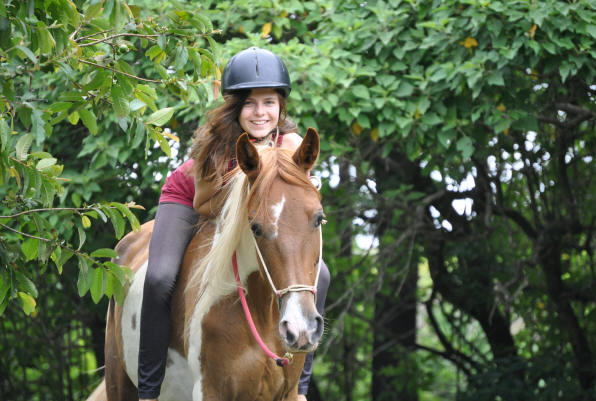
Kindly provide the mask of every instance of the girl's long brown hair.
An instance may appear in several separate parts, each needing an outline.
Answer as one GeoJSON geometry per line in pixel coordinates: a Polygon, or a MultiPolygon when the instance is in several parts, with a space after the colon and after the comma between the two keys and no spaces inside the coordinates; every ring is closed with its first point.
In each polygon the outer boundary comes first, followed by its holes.
{"type": "MultiPolygon", "coordinates": [[[[207,181],[223,177],[228,170],[230,162],[235,159],[235,148],[237,139],[244,131],[240,125],[238,119],[245,101],[251,91],[247,90],[223,95],[225,102],[208,113],[206,123],[197,129],[194,136],[191,156],[194,160],[194,172],[195,176],[207,181]]],[[[282,134],[293,132],[297,132],[297,125],[287,117],[286,102],[283,96],[279,95],[280,108],[279,129],[282,134]]]]}

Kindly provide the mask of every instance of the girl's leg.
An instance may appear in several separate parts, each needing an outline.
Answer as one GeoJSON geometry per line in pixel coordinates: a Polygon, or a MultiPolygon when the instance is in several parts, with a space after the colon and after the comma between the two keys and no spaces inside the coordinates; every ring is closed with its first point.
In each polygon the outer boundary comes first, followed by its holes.
{"type": "MultiPolygon", "coordinates": [[[[330,273],[325,263],[322,261],[321,269],[317,286],[317,300],[316,305],[318,312],[322,315],[324,311],[324,307],[327,294],[330,283],[330,273]]],[[[306,357],[298,388],[298,394],[306,394],[308,389],[312,373],[313,353],[309,353],[306,357]]]]}
{"type": "Polygon", "coordinates": [[[139,398],[144,399],[153,399],[158,397],[165,372],[165,368],[171,328],[171,299],[182,260],[187,246],[195,231],[195,227],[199,216],[193,209],[185,205],[174,203],[160,203],[158,207],[152,235],[150,240],[148,264],[144,287],[140,323],[140,342],[138,372],[138,380],[139,398]]]}

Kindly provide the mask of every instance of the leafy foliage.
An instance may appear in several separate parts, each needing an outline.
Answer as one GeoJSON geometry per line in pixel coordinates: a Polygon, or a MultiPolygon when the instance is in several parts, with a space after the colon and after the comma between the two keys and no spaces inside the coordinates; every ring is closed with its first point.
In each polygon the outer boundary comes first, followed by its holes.
{"type": "MultiPolygon", "coordinates": [[[[328,223],[325,227],[325,259],[333,274],[326,312],[328,330],[316,361],[310,400],[590,399],[595,383],[594,215],[595,81],[596,2],[590,1],[366,1],[203,1],[199,10],[185,10],[169,2],[154,8],[149,0],[134,6],[111,0],[75,3],[55,1],[6,2],[0,13],[0,41],[3,85],[0,122],[3,210],[1,238],[3,283],[11,283],[0,299],[14,300],[34,316],[32,301],[41,297],[39,276],[30,272],[47,261],[81,253],[65,261],[62,276],[45,269],[44,274],[59,278],[75,271],[73,293],[90,288],[93,299],[98,300],[113,269],[105,260],[113,243],[134,221],[126,211],[133,200],[149,209],[156,203],[160,182],[153,175],[167,173],[169,161],[162,154],[184,155],[188,138],[217,92],[221,61],[251,44],[271,48],[286,61],[294,84],[287,108],[302,130],[313,125],[324,136],[319,174],[327,179],[322,189],[328,223]],[[39,235],[53,242],[25,238],[23,234],[39,235]],[[172,149],[173,131],[183,140],[172,149]]],[[[114,274],[119,284],[126,276],[114,274]]]]}
{"type": "MultiPolygon", "coordinates": [[[[162,21],[140,17],[141,8],[115,0],[74,3],[70,0],[5,2],[0,12],[2,35],[2,102],[0,107],[1,167],[0,181],[3,185],[2,240],[0,244],[3,250],[0,311],[4,311],[11,300],[18,300],[27,315],[35,311],[37,290],[20,266],[34,259],[44,266],[51,260],[61,275],[65,263],[76,255],[79,273],[77,285],[81,297],[89,291],[95,303],[104,295],[115,296],[120,303],[129,272],[108,260],[116,254],[107,248],[87,252],[83,248],[93,221],[112,224],[116,239],[122,238],[128,223],[133,230],[139,229],[139,221],[130,209],[142,208],[133,202],[103,201],[90,203],[102,190],[98,179],[104,170],[116,170],[143,144],[146,159],[154,142],[171,157],[170,139],[179,139],[161,128],[171,121],[176,109],[182,112],[193,104],[203,104],[209,99],[208,82],[220,73],[214,59],[211,22],[202,16],[182,9],[167,11],[162,21]],[[60,164],[59,159],[86,158],[87,165],[82,169],[60,164]],[[66,149],[62,147],[69,131],[71,139],[78,142],[83,148],[66,149]],[[158,108],[167,101],[174,106],[158,108]],[[168,95],[158,97],[158,91],[168,95]]],[[[129,179],[125,174],[120,174],[120,180],[129,179]]]]}

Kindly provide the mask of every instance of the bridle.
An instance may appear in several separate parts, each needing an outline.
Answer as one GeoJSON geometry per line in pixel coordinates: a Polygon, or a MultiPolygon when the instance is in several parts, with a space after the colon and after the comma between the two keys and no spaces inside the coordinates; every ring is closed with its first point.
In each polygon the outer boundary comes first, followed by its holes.
{"type": "MultiPolygon", "coordinates": [[[[245,295],[240,278],[238,268],[236,252],[234,252],[232,260],[234,273],[237,284],[237,289],[245,314],[248,323],[255,339],[265,353],[271,358],[275,360],[278,366],[282,367],[291,364],[293,360],[293,354],[287,351],[283,358],[272,352],[261,339],[255,326],[247,304],[245,295]]],[[[279,291],[274,284],[268,269],[255,238],[254,235],[252,236],[257,253],[260,261],[266,274],[269,283],[273,291],[281,304],[281,298],[286,294],[290,292],[296,292],[309,291],[313,293],[316,304],[317,290],[317,286],[322,263],[322,223],[319,227],[320,238],[319,257],[315,281],[313,286],[299,284],[291,285],[279,291]]]]}

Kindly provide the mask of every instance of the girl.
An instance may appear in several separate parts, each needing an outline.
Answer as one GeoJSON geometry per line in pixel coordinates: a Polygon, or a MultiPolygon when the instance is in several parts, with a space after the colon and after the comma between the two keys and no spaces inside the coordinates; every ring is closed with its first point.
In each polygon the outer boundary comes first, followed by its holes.
{"type": "MultiPolygon", "coordinates": [[[[297,134],[296,124],[286,118],[286,99],[291,89],[290,78],[286,66],[275,54],[267,50],[252,47],[235,54],[225,67],[222,79],[222,90],[225,102],[208,113],[206,124],[198,130],[193,143],[192,158],[175,170],[167,179],[162,189],[149,248],[149,256],[141,314],[138,377],[139,400],[157,400],[165,373],[165,368],[171,328],[170,303],[177,276],[185,250],[193,235],[200,215],[209,218],[216,216],[219,211],[217,194],[223,183],[223,176],[235,167],[235,146],[237,138],[244,132],[248,133],[253,141],[296,150],[303,139],[297,134]]],[[[323,263],[317,289],[317,310],[322,314],[330,278],[328,268],[323,263]]],[[[312,371],[312,353],[306,359],[298,390],[300,400],[304,400],[312,371]]]]}

